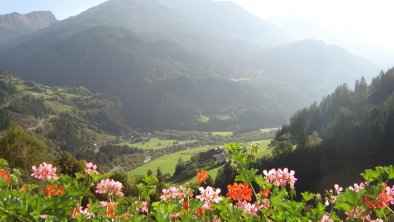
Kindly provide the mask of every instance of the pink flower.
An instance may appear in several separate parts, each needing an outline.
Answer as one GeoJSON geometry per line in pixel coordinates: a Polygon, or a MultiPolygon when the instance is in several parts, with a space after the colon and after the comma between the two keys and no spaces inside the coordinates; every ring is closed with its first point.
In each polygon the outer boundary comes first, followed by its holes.
{"type": "Polygon", "coordinates": [[[331,220],[329,216],[325,214],[324,214],[319,221],[320,222],[334,222],[334,220],[331,220]]]}
{"type": "Polygon", "coordinates": [[[163,189],[162,192],[162,194],[160,198],[163,200],[167,200],[171,199],[178,200],[183,200],[190,196],[192,192],[191,191],[189,188],[185,188],[181,186],[179,188],[177,187],[171,187],[167,189],[163,189]]]}
{"type": "Polygon", "coordinates": [[[388,185],[386,188],[386,194],[391,197],[389,199],[391,205],[394,205],[394,184],[392,188],[391,189],[388,185]]]}
{"type": "Polygon", "coordinates": [[[356,184],[355,182],[354,187],[353,186],[349,186],[349,190],[357,192],[364,189],[365,186],[364,183],[356,184]]]}
{"type": "Polygon", "coordinates": [[[101,194],[108,194],[109,196],[113,196],[115,195],[120,196],[124,196],[124,194],[122,192],[122,185],[120,182],[114,181],[112,178],[111,180],[107,179],[106,180],[102,180],[97,184],[96,189],[96,193],[101,194]]]}
{"type": "Polygon", "coordinates": [[[90,207],[89,203],[85,209],[84,210],[82,206],[78,205],[75,207],[71,213],[71,217],[74,219],[76,219],[79,214],[87,216],[89,218],[93,218],[94,216],[94,214],[89,212],[90,207]]]}
{"type": "Polygon", "coordinates": [[[135,202],[137,205],[137,211],[144,213],[148,213],[148,203],[147,201],[143,201],[141,202],[137,201],[135,202]]]}
{"type": "Polygon", "coordinates": [[[219,195],[221,191],[220,189],[216,189],[216,190],[209,186],[207,188],[199,187],[199,189],[200,193],[202,194],[195,197],[201,201],[205,201],[204,205],[201,208],[204,210],[208,209],[212,209],[213,205],[213,203],[218,203],[223,199],[219,195]]]}
{"type": "Polygon", "coordinates": [[[343,190],[344,189],[337,184],[334,185],[334,186],[336,194],[340,194],[343,190]]]}
{"type": "Polygon", "coordinates": [[[47,217],[48,216],[44,214],[39,216],[41,219],[46,219],[47,217]]]}
{"type": "Polygon", "coordinates": [[[84,171],[86,175],[90,175],[94,174],[98,175],[97,167],[98,166],[92,163],[93,162],[89,162],[85,164],[85,169],[84,171]]]}
{"type": "Polygon", "coordinates": [[[240,208],[241,209],[246,213],[251,215],[256,216],[260,209],[260,207],[258,205],[249,203],[250,202],[244,201],[239,201],[235,206],[236,208],[240,208]]]}
{"type": "Polygon", "coordinates": [[[58,176],[56,174],[56,167],[53,167],[52,164],[48,164],[44,162],[41,164],[40,164],[38,168],[35,166],[32,167],[33,173],[30,175],[37,179],[41,180],[45,180],[48,181],[52,179],[57,180],[58,178],[58,176]]]}
{"type": "Polygon", "coordinates": [[[264,170],[263,173],[265,175],[265,179],[267,179],[270,184],[277,186],[284,187],[288,184],[291,186],[289,187],[294,187],[294,185],[297,180],[294,176],[295,172],[295,171],[292,170],[289,172],[290,171],[286,168],[282,169],[284,170],[280,169],[276,170],[277,169],[271,169],[270,171],[264,170]]]}

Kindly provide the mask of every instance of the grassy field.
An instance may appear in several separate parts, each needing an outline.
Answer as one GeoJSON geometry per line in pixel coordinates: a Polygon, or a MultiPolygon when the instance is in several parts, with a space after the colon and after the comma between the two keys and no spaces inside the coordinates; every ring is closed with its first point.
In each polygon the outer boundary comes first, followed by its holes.
{"type": "MultiPolygon", "coordinates": [[[[177,162],[180,157],[185,161],[189,161],[192,156],[202,152],[209,151],[213,147],[204,147],[202,148],[195,148],[181,151],[163,156],[131,171],[130,170],[130,174],[138,178],[145,175],[149,169],[155,174],[158,167],[160,167],[163,173],[170,173],[171,175],[174,173],[177,162]]],[[[268,146],[271,140],[261,140],[259,141],[253,141],[260,143],[260,149],[258,150],[257,157],[261,158],[261,157],[272,154],[268,146]]],[[[212,169],[208,171],[209,175],[213,178],[215,178],[220,168],[221,167],[217,167],[212,169]]],[[[190,182],[194,182],[195,178],[191,178],[191,179],[182,183],[190,182]]],[[[243,144],[247,147],[251,148],[250,144],[251,142],[243,144]]]]}
{"type": "Polygon", "coordinates": [[[130,174],[136,177],[140,177],[146,175],[147,171],[150,169],[155,174],[156,171],[159,166],[164,174],[166,173],[170,173],[171,175],[175,172],[175,167],[179,158],[181,158],[185,161],[189,161],[191,157],[201,152],[203,152],[207,151],[213,148],[209,147],[205,147],[201,148],[195,148],[181,151],[163,156],[146,164],[131,171],[130,170],[130,174]]]}
{"type": "Polygon", "coordinates": [[[265,129],[261,129],[259,130],[263,133],[266,133],[279,130],[281,128],[263,128],[265,129]]]}
{"type": "Polygon", "coordinates": [[[135,147],[143,149],[160,149],[172,146],[178,143],[182,143],[180,141],[174,140],[165,140],[157,138],[151,138],[148,142],[134,143],[121,143],[117,145],[125,145],[131,147],[135,147]]]}
{"type": "Polygon", "coordinates": [[[218,136],[229,137],[234,133],[232,132],[212,132],[213,137],[214,136],[218,136]]]}

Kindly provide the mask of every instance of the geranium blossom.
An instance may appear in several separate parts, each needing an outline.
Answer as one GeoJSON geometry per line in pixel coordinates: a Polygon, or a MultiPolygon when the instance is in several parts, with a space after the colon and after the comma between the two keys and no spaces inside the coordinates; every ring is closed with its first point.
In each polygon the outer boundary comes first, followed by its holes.
{"type": "Polygon", "coordinates": [[[200,193],[202,194],[195,197],[201,201],[205,201],[204,205],[201,208],[203,209],[201,210],[212,209],[213,206],[211,205],[214,203],[218,203],[223,199],[219,195],[221,191],[220,189],[215,189],[209,186],[204,189],[203,187],[199,187],[199,189],[200,193]]]}
{"type": "Polygon", "coordinates": [[[41,180],[45,180],[48,181],[52,179],[57,180],[58,178],[57,174],[56,173],[56,167],[53,167],[52,164],[48,164],[44,162],[43,163],[38,166],[39,167],[34,166],[32,167],[33,173],[30,175],[37,179],[41,180]]]}
{"type": "Polygon", "coordinates": [[[251,215],[256,216],[259,211],[260,211],[260,207],[256,204],[252,204],[246,201],[239,201],[235,206],[236,208],[240,208],[241,209],[246,213],[251,215]]]}
{"type": "Polygon", "coordinates": [[[10,178],[7,174],[7,171],[5,170],[0,170],[0,176],[7,182],[11,181],[10,180],[10,178]]]}
{"type": "Polygon", "coordinates": [[[185,199],[191,195],[191,190],[188,188],[187,188],[180,186],[179,188],[177,187],[171,187],[167,189],[163,189],[162,192],[162,194],[160,198],[163,200],[168,200],[170,199],[179,200],[181,201],[185,199]]]}
{"type": "Polygon", "coordinates": [[[62,185],[58,184],[53,184],[55,185],[48,184],[45,190],[45,196],[60,196],[64,194],[64,187],[62,185]]]}
{"type": "Polygon", "coordinates": [[[80,205],[77,205],[73,210],[71,213],[71,217],[74,219],[76,219],[79,214],[87,216],[89,218],[93,218],[95,215],[93,213],[89,212],[90,208],[90,206],[88,203],[87,206],[85,209],[80,205]]]}
{"type": "Polygon", "coordinates": [[[235,183],[232,185],[228,185],[228,191],[227,196],[234,200],[241,201],[245,200],[250,201],[251,201],[252,194],[252,190],[247,183],[235,183]]]}
{"type": "Polygon", "coordinates": [[[137,211],[144,213],[148,213],[148,202],[146,201],[136,201],[135,203],[137,206],[137,211]]]}
{"type": "Polygon", "coordinates": [[[98,166],[92,163],[93,162],[89,162],[85,164],[85,169],[84,171],[86,175],[90,175],[94,174],[98,175],[97,167],[98,166]]]}
{"type": "Polygon", "coordinates": [[[287,168],[282,169],[284,170],[280,169],[276,170],[277,169],[271,169],[270,171],[264,170],[263,173],[265,175],[265,179],[267,179],[270,184],[277,186],[284,187],[288,184],[291,186],[289,187],[294,187],[294,185],[297,180],[294,176],[295,175],[295,171],[291,170],[290,172],[287,168]]]}
{"type": "Polygon", "coordinates": [[[354,183],[354,186],[349,186],[349,190],[357,192],[364,189],[365,186],[364,183],[359,183],[361,184],[354,183]]]}
{"type": "Polygon", "coordinates": [[[120,196],[124,196],[123,192],[122,191],[122,184],[119,182],[115,181],[112,179],[105,179],[107,180],[102,180],[97,184],[96,189],[96,193],[101,194],[108,194],[109,196],[113,196],[115,195],[120,196]]]}
{"type": "Polygon", "coordinates": [[[198,172],[197,175],[197,182],[200,183],[201,183],[207,180],[208,178],[208,174],[207,170],[202,170],[198,172]]]}

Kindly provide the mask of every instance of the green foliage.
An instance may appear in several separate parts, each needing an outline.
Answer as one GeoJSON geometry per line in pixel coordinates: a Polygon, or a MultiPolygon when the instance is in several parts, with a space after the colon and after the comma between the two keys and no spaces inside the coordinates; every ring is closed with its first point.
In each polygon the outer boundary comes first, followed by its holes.
{"type": "Polygon", "coordinates": [[[50,160],[50,158],[47,145],[44,139],[39,136],[25,130],[15,122],[11,124],[9,128],[2,132],[0,140],[0,157],[6,159],[9,163],[12,168],[20,168],[26,175],[30,170],[32,165],[38,164],[38,163],[46,160],[50,160]]]}

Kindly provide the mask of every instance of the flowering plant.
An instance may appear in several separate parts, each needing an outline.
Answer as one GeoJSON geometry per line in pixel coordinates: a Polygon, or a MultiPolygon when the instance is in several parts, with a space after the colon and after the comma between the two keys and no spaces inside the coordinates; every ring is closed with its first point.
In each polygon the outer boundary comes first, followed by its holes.
{"type": "Polygon", "coordinates": [[[0,218],[5,221],[306,221],[332,222],[337,221],[393,221],[394,189],[392,183],[394,179],[394,166],[383,167],[367,170],[362,174],[364,181],[344,189],[336,184],[323,196],[308,192],[301,193],[295,201],[295,190],[297,186],[296,172],[286,168],[260,171],[249,167],[255,160],[258,145],[254,144],[251,149],[246,149],[239,144],[230,144],[226,147],[231,159],[231,165],[237,173],[234,183],[227,185],[228,192],[224,193],[220,189],[209,186],[203,185],[208,176],[208,171],[204,170],[200,171],[197,176],[198,184],[158,188],[163,186],[158,179],[152,176],[145,176],[135,187],[139,195],[127,196],[122,183],[108,178],[108,175],[99,174],[96,165],[88,162],[84,170],[76,174],[74,178],[66,175],[57,175],[55,167],[44,162],[37,167],[32,167],[32,177],[39,180],[31,184],[20,184],[11,182],[19,176],[7,167],[0,167],[0,218]]]}

